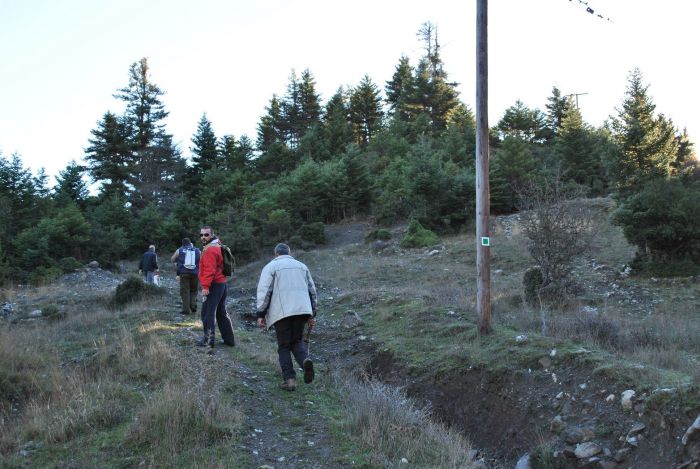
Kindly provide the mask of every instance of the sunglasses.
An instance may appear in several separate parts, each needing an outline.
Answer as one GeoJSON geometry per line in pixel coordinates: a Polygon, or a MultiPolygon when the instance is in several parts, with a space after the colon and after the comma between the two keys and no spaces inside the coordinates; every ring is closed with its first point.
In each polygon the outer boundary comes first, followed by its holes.
{"type": "Polygon", "coordinates": [[[200,237],[211,237],[212,235],[208,233],[200,233],[200,237]]]}

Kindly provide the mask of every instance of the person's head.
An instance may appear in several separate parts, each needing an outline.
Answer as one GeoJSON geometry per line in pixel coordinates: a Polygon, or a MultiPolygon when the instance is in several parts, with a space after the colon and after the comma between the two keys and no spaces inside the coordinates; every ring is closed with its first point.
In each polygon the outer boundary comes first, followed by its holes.
{"type": "Polygon", "coordinates": [[[288,245],[283,243],[279,243],[274,247],[274,252],[275,256],[288,255],[290,255],[291,251],[288,245]]]}
{"type": "Polygon", "coordinates": [[[149,245],[149,250],[153,252],[155,252],[156,249],[154,245],[149,245]]]}
{"type": "Polygon", "coordinates": [[[182,239],[182,246],[187,246],[191,244],[191,240],[188,238],[186,237],[182,239]]]}
{"type": "Polygon", "coordinates": [[[211,226],[207,225],[203,225],[200,229],[200,238],[202,242],[202,244],[206,245],[207,244],[211,241],[214,236],[213,233],[211,226]]]}

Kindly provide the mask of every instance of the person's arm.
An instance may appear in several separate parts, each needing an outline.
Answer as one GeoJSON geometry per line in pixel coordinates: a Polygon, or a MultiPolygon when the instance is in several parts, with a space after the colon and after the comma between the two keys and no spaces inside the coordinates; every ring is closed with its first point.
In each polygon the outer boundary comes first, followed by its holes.
{"type": "Polygon", "coordinates": [[[317,294],[314,282],[309,270],[307,268],[306,272],[308,291],[311,303],[312,309],[312,316],[315,317],[317,313],[317,294]]]}
{"type": "Polygon", "coordinates": [[[258,318],[264,318],[269,307],[274,285],[274,273],[270,267],[266,266],[261,273],[261,277],[258,283],[257,292],[257,306],[256,310],[258,318]]]}
{"type": "Polygon", "coordinates": [[[217,263],[216,255],[213,249],[204,249],[202,255],[199,273],[199,278],[202,289],[202,293],[204,296],[208,295],[210,286],[215,276],[216,270],[216,261],[217,263]]]}
{"type": "Polygon", "coordinates": [[[176,263],[179,257],[179,251],[180,249],[178,248],[171,257],[170,259],[172,263],[176,263]]]}

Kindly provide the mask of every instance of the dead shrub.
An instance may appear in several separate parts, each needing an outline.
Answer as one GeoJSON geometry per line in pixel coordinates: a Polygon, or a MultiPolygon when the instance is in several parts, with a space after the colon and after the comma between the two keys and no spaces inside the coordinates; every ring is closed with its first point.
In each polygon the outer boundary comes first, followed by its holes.
{"type": "Polygon", "coordinates": [[[432,421],[429,410],[425,408],[418,408],[405,394],[401,389],[375,381],[360,382],[346,379],[341,384],[347,396],[345,403],[346,412],[349,417],[348,430],[360,440],[361,444],[371,451],[371,462],[382,467],[400,467],[402,458],[406,458],[411,466],[420,467],[438,467],[471,468],[476,467],[470,457],[470,444],[456,432],[432,421]]]}

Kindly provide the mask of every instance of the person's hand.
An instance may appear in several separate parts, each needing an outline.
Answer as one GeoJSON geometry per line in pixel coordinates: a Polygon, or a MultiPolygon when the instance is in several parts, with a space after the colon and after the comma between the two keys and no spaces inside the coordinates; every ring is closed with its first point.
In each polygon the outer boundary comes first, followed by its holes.
{"type": "Polygon", "coordinates": [[[201,290],[203,296],[205,297],[209,295],[209,289],[207,288],[202,288],[202,292],[201,290]]]}
{"type": "Polygon", "coordinates": [[[143,275],[143,272],[140,268],[138,272],[140,274],[138,275],[143,275]]]}
{"type": "Polygon", "coordinates": [[[263,318],[258,318],[257,320],[257,324],[260,328],[264,328],[265,326],[265,319],[263,318]]]}
{"type": "Polygon", "coordinates": [[[178,275],[176,275],[176,280],[180,281],[178,280],[180,280],[180,276],[178,275]]]}
{"type": "Polygon", "coordinates": [[[316,318],[312,316],[312,317],[309,318],[308,323],[311,327],[315,326],[316,322],[316,318]]]}

